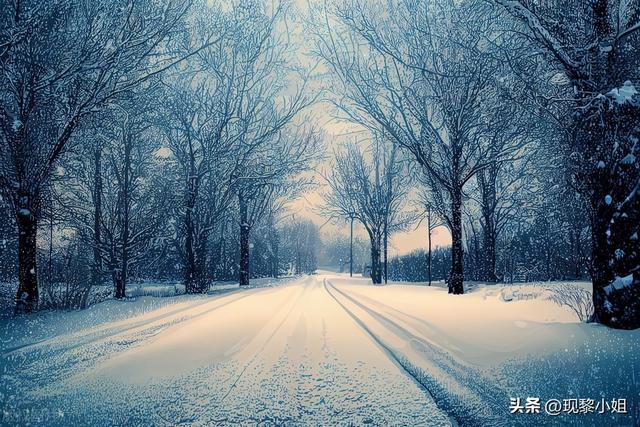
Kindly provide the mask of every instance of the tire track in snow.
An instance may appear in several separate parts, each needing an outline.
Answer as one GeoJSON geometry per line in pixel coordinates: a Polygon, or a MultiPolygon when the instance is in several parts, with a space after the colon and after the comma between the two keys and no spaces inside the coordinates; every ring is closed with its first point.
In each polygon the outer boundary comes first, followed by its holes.
{"type": "MultiPolygon", "coordinates": [[[[387,355],[384,350],[363,331],[326,291],[323,279],[313,277],[298,285],[305,289],[290,313],[282,320],[283,312],[273,314],[274,319],[262,334],[259,344],[263,343],[268,333],[275,332],[253,364],[247,364],[253,353],[239,366],[235,367],[234,375],[228,380],[226,374],[224,391],[218,394],[222,397],[241,370],[246,370],[222,405],[227,407],[225,421],[230,425],[234,422],[244,425],[380,425],[427,425],[440,426],[451,425],[446,414],[439,410],[424,388],[409,375],[399,375],[397,370],[403,368],[387,355]],[[237,404],[251,399],[251,404],[237,404]]],[[[207,406],[220,406],[219,398],[210,402],[207,406]]],[[[252,349],[257,353],[259,345],[252,345],[252,349]]],[[[281,301],[274,306],[281,309],[281,301]]]]}
{"type": "MultiPolygon", "coordinates": [[[[439,328],[422,318],[405,313],[389,305],[369,297],[358,292],[348,292],[341,289],[342,294],[349,294],[352,300],[358,300],[360,304],[365,304],[369,302],[369,307],[372,305],[385,310],[387,317],[391,316],[403,325],[403,329],[415,336],[419,336],[422,340],[427,342],[430,346],[435,347],[445,353],[462,366],[469,367],[469,364],[452,353],[452,349],[460,354],[462,351],[459,346],[452,342],[446,340],[444,345],[428,338],[424,334],[429,332],[437,334],[443,339],[448,335],[439,328]]],[[[379,310],[375,310],[378,315],[382,315],[379,310]]]]}
{"type": "Polygon", "coordinates": [[[437,405],[452,417],[459,424],[464,426],[487,425],[496,426],[509,425],[498,415],[506,410],[509,398],[499,388],[491,386],[483,376],[472,367],[462,364],[449,354],[423,338],[409,332],[400,319],[393,319],[391,315],[385,316],[355,299],[326,280],[325,289],[334,299],[411,377],[432,395],[437,405]],[[353,305],[366,316],[370,317],[382,330],[409,344],[407,348],[397,348],[389,343],[367,323],[342,301],[341,297],[353,305]]]}
{"type": "Polygon", "coordinates": [[[354,320],[356,324],[362,328],[367,335],[371,337],[374,341],[392,361],[397,366],[408,375],[413,382],[417,384],[419,388],[425,391],[431,398],[442,412],[448,416],[453,425],[458,425],[457,420],[444,410],[438,402],[433,394],[430,390],[415,374],[409,367],[406,359],[398,355],[375,334],[371,330],[366,324],[342,303],[328,288],[328,286],[337,291],[338,291],[331,283],[324,279],[323,284],[326,291],[330,296],[346,313],[350,317],[354,320]]]}
{"type": "MultiPolygon", "coordinates": [[[[287,320],[304,294],[307,292],[307,287],[305,283],[301,290],[294,299],[294,301],[284,315],[277,324],[261,345],[259,349],[241,370],[227,391],[222,397],[218,403],[220,406],[235,388],[238,383],[249,366],[253,364],[271,341],[287,320]]],[[[281,310],[286,307],[285,302],[281,310]]],[[[307,281],[312,278],[308,278],[307,281]]]]}

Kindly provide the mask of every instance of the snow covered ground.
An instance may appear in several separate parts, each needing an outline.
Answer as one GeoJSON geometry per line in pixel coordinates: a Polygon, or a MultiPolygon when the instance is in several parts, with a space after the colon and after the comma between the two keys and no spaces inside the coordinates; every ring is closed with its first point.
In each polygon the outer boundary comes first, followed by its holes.
{"type": "MultiPolygon", "coordinates": [[[[639,425],[638,396],[640,392],[640,331],[621,331],[579,322],[574,312],[551,301],[549,291],[554,285],[540,283],[516,285],[475,285],[471,291],[461,296],[448,295],[444,288],[402,284],[374,287],[364,281],[336,276],[327,278],[329,290],[434,396],[440,407],[453,416],[462,424],[477,425],[539,425],[551,423],[582,425],[639,425]],[[584,411],[591,398],[596,406],[605,399],[604,409],[614,399],[627,398],[627,414],[597,413],[560,414],[553,418],[544,413],[544,403],[552,399],[564,400],[583,399],[584,411]],[[527,397],[539,398],[542,403],[541,414],[509,414],[509,398],[521,398],[523,405],[527,397]]],[[[576,284],[554,284],[559,287],[576,284]]]]}
{"type": "Polygon", "coordinates": [[[549,300],[548,290],[537,285],[509,286],[476,285],[466,296],[449,296],[443,288],[400,284],[372,286],[370,281],[326,272],[288,281],[277,287],[262,286],[244,290],[232,286],[208,296],[142,297],[126,302],[107,301],[80,312],[50,313],[2,321],[2,422],[11,425],[282,425],[538,425],[555,423],[581,425],[638,425],[640,331],[617,331],[578,321],[574,312],[549,300]],[[555,418],[544,413],[544,403],[552,399],[591,399],[595,401],[627,398],[627,414],[597,413],[562,414],[555,418]],[[510,413],[510,398],[521,398],[523,406],[527,397],[540,397],[542,414],[510,413]],[[32,334],[17,339],[26,330],[32,334]]]}

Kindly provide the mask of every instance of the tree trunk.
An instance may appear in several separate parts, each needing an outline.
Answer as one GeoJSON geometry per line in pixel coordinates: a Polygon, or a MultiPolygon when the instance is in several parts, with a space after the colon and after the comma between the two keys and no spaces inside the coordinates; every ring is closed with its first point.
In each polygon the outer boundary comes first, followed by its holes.
{"type": "Polygon", "coordinates": [[[121,299],[126,297],[126,287],[129,259],[129,249],[130,195],[130,184],[131,148],[132,150],[130,136],[126,134],[125,138],[124,151],[123,185],[121,199],[122,221],[121,242],[122,246],[121,251],[121,258],[119,279],[116,284],[115,297],[121,299]]]}
{"type": "Polygon", "coordinates": [[[482,219],[481,223],[482,233],[482,252],[476,252],[476,260],[479,265],[479,279],[489,282],[497,282],[496,265],[496,248],[497,232],[496,221],[497,191],[496,187],[497,177],[499,173],[499,167],[497,163],[491,166],[487,169],[479,172],[477,178],[481,192],[481,211],[482,219]]]}
{"type": "Polygon", "coordinates": [[[93,252],[93,260],[91,281],[93,286],[99,285],[100,279],[100,275],[102,268],[102,260],[100,251],[101,239],[102,198],[103,186],[101,169],[102,151],[101,147],[96,147],[94,154],[94,185],[93,192],[94,214],[93,252]]]}
{"type": "Polygon", "coordinates": [[[483,231],[483,253],[481,257],[483,260],[483,275],[482,279],[488,282],[497,282],[496,267],[496,231],[494,222],[492,216],[488,215],[485,215],[483,231]]]}
{"type": "MultiPolygon", "coordinates": [[[[16,301],[15,314],[31,313],[37,310],[39,301],[38,290],[36,261],[37,249],[37,220],[32,211],[29,207],[28,202],[21,206],[17,213],[18,237],[18,246],[19,284],[16,296],[16,301]]],[[[27,200],[29,199],[25,196],[20,198],[27,200]]]]}
{"type": "Polygon", "coordinates": [[[273,251],[274,251],[273,255],[272,268],[272,277],[274,278],[278,278],[279,276],[279,245],[277,241],[274,244],[273,251]]]}
{"type": "Polygon", "coordinates": [[[432,231],[431,224],[430,215],[429,213],[428,228],[428,244],[427,263],[428,285],[429,286],[431,286],[432,282],[432,231]]]}
{"type": "Polygon", "coordinates": [[[448,281],[449,293],[456,294],[464,294],[463,285],[464,276],[463,271],[463,257],[462,234],[462,193],[461,189],[456,189],[451,193],[452,201],[451,230],[452,240],[452,266],[448,281]]]}
{"type": "Polygon", "coordinates": [[[607,305],[607,297],[604,289],[614,280],[614,274],[609,264],[610,254],[610,249],[607,240],[606,231],[608,227],[606,219],[599,216],[603,214],[599,212],[592,217],[592,261],[591,265],[592,271],[594,314],[594,320],[604,323],[610,321],[611,314],[607,305]]]}
{"type": "Polygon", "coordinates": [[[380,251],[380,238],[375,236],[371,238],[371,276],[373,284],[381,284],[382,280],[381,280],[380,251]]]}
{"type": "Polygon", "coordinates": [[[297,224],[296,228],[297,232],[296,234],[295,253],[295,274],[301,274],[301,258],[300,241],[302,230],[302,226],[297,224]]]}
{"type": "MultiPolygon", "coordinates": [[[[49,235],[48,254],[47,277],[47,282],[50,287],[53,282],[53,233],[54,225],[53,212],[51,212],[49,220],[49,235]]],[[[52,204],[52,201],[49,202],[52,204]]]]}
{"type": "Polygon", "coordinates": [[[193,287],[193,293],[202,293],[208,291],[209,287],[209,276],[206,271],[208,256],[208,233],[200,233],[198,236],[194,252],[194,265],[192,285],[193,287]]]}
{"type": "MultiPolygon", "coordinates": [[[[592,262],[591,267],[594,313],[592,320],[614,328],[635,329],[640,327],[640,254],[640,245],[637,237],[640,218],[640,202],[637,191],[640,180],[640,161],[636,155],[631,162],[623,162],[622,158],[627,153],[634,153],[640,134],[640,106],[631,102],[620,104],[613,103],[612,107],[602,108],[595,102],[595,109],[585,110],[574,115],[578,132],[577,137],[571,141],[574,150],[582,154],[576,176],[578,181],[588,189],[588,200],[590,204],[592,233],[592,262]],[[618,289],[612,284],[629,277],[631,283],[618,289]],[[600,168],[595,165],[604,160],[605,168],[600,168]],[[635,240],[632,236],[631,230],[635,230],[635,240]]],[[[627,55],[616,47],[598,56],[590,71],[592,78],[603,93],[613,87],[619,87],[623,82],[619,60],[627,55]]],[[[609,12],[609,1],[598,1],[593,6],[594,29],[597,39],[603,41],[615,36],[617,30],[612,27],[609,12]]],[[[584,105],[584,100],[592,96],[593,88],[581,85],[576,97],[576,106],[584,105]]]]}
{"type": "Polygon", "coordinates": [[[185,217],[185,251],[186,263],[184,273],[185,289],[187,293],[194,293],[195,291],[194,287],[195,273],[196,268],[195,263],[194,238],[194,227],[192,215],[192,207],[187,206],[185,217]]]}
{"type": "Polygon", "coordinates": [[[384,262],[384,283],[387,284],[388,282],[388,229],[386,224],[385,222],[384,237],[384,252],[383,256],[384,262]]]}
{"type": "Polygon", "coordinates": [[[128,277],[129,257],[128,245],[129,231],[129,223],[128,214],[124,217],[126,217],[123,230],[123,245],[122,249],[121,280],[121,288],[120,292],[121,298],[125,298],[126,289],[126,285],[128,277]]]}
{"type": "Polygon", "coordinates": [[[603,178],[599,186],[594,184],[595,189],[591,202],[593,208],[591,220],[592,232],[592,250],[591,275],[593,287],[593,296],[594,314],[591,320],[614,328],[625,329],[635,329],[640,327],[640,273],[637,269],[638,240],[629,237],[629,230],[637,229],[637,223],[633,224],[633,217],[637,219],[639,215],[638,202],[635,202],[635,212],[631,213],[632,205],[627,216],[623,217],[612,205],[603,202],[613,186],[603,178]],[[616,289],[612,285],[613,281],[630,276],[631,280],[629,285],[616,289]],[[617,257],[618,250],[623,250],[625,256],[617,257]]]}
{"type": "Polygon", "coordinates": [[[195,206],[197,194],[197,181],[194,154],[190,154],[190,159],[189,176],[187,177],[186,188],[187,192],[185,206],[185,264],[184,275],[185,289],[186,293],[196,293],[197,291],[194,284],[196,279],[196,270],[197,270],[195,254],[195,226],[193,217],[193,213],[195,206]]]}
{"type": "Polygon", "coordinates": [[[249,286],[249,254],[249,241],[250,227],[248,223],[248,207],[244,195],[240,191],[239,196],[240,224],[240,245],[239,278],[239,282],[240,286],[249,286]]]}
{"type": "Polygon", "coordinates": [[[125,288],[123,280],[122,273],[121,269],[115,268],[112,272],[112,277],[115,289],[115,299],[125,299],[125,288]]]}
{"type": "Polygon", "coordinates": [[[272,219],[270,219],[270,224],[269,241],[268,243],[271,247],[271,256],[270,263],[271,277],[275,278],[279,278],[279,242],[277,232],[273,223],[272,219]]]}
{"type": "MultiPolygon", "coordinates": [[[[573,82],[576,89],[575,137],[571,141],[571,152],[579,154],[574,171],[576,180],[585,191],[590,206],[592,235],[592,259],[590,270],[592,280],[594,313],[592,320],[614,328],[635,329],[640,327],[640,272],[637,267],[640,262],[640,249],[637,226],[640,221],[640,199],[637,192],[640,175],[639,159],[636,155],[630,162],[622,162],[623,156],[634,152],[640,135],[640,106],[631,102],[602,104],[590,101],[591,109],[584,109],[585,101],[593,99],[594,85],[596,93],[605,93],[612,88],[621,86],[625,76],[621,74],[627,54],[621,50],[622,45],[614,45],[613,49],[602,51],[589,66],[585,73],[591,81],[585,84],[576,77],[573,82]],[[631,279],[627,286],[613,287],[614,281],[622,281],[622,277],[631,279]]],[[[618,30],[611,25],[609,1],[594,2],[592,10],[596,40],[603,41],[614,39],[618,30]]]]}
{"type": "MultiPolygon", "coordinates": [[[[582,195],[589,202],[592,233],[592,253],[590,270],[593,286],[594,321],[616,328],[631,329],[640,327],[640,274],[638,270],[639,244],[637,237],[637,225],[640,221],[640,204],[637,189],[640,170],[638,157],[634,156],[631,161],[620,164],[624,156],[634,152],[640,135],[637,125],[640,119],[640,107],[634,102],[617,102],[597,94],[604,94],[622,85],[626,76],[626,68],[637,59],[620,39],[620,29],[611,19],[611,1],[599,0],[591,3],[591,9],[586,16],[590,17],[593,29],[593,55],[579,55],[572,63],[563,59],[560,62],[571,81],[575,93],[573,117],[574,122],[571,127],[572,138],[568,141],[569,163],[573,168],[573,176],[582,195]],[[629,285],[616,290],[610,287],[616,278],[631,278],[629,285]]],[[[544,32],[538,29],[533,31],[541,46],[550,46],[544,32]]],[[[534,28],[529,17],[520,17],[530,28],[534,28]]],[[[509,2],[499,1],[509,10],[509,2]]]]}

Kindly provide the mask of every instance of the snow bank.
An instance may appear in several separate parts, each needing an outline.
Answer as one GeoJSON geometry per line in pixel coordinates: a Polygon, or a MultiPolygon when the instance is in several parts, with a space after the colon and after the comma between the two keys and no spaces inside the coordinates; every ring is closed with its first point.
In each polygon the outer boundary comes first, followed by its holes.
{"type": "Polygon", "coordinates": [[[478,285],[475,290],[459,296],[450,295],[445,288],[395,284],[391,286],[370,286],[364,281],[357,285],[352,281],[335,278],[331,282],[359,300],[367,301],[376,312],[385,313],[396,311],[414,317],[430,325],[422,332],[425,337],[440,344],[450,352],[460,357],[464,354],[465,359],[476,364],[488,365],[534,351],[553,351],[560,347],[565,339],[556,330],[564,324],[572,324],[577,322],[576,316],[570,311],[544,298],[549,292],[542,284],[532,283],[524,285],[478,285]]]}

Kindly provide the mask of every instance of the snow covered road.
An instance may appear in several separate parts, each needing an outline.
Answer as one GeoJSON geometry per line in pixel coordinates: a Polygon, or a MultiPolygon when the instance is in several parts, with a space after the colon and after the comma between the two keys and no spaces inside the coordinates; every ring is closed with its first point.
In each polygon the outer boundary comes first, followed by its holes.
{"type": "Polygon", "coordinates": [[[151,312],[145,315],[55,337],[5,352],[4,398],[5,420],[45,425],[93,424],[165,425],[284,424],[307,425],[333,424],[416,425],[450,425],[450,419],[434,402],[431,396],[370,333],[336,297],[335,291],[323,276],[310,276],[280,287],[237,291],[151,312]]]}
{"type": "Polygon", "coordinates": [[[508,425],[505,421],[505,404],[510,398],[502,393],[498,387],[487,382],[487,378],[483,376],[471,365],[455,357],[433,341],[426,338],[424,331],[434,327],[420,318],[413,317],[369,297],[342,290],[327,281],[326,285],[329,292],[376,341],[388,351],[407,372],[431,392],[435,393],[441,407],[450,412],[463,425],[489,425],[493,426],[508,425]]]}
{"type": "Polygon", "coordinates": [[[549,425],[638,425],[640,331],[621,331],[579,322],[573,312],[547,299],[549,284],[471,286],[467,295],[449,296],[444,288],[405,284],[372,286],[370,280],[326,273],[245,289],[228,287],[207,295],[187,295],[165,298],[142,297],[132,301],[107,301],[82,311],[44,313],[1,321],[2,347],[0,393],[3,425],[328,425],[549,425]],[[593,412],[566,414],[551,418],[543,412],[509,414],[510,397],[550,399],[628,399],[627,413],[593,412]]]}

